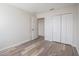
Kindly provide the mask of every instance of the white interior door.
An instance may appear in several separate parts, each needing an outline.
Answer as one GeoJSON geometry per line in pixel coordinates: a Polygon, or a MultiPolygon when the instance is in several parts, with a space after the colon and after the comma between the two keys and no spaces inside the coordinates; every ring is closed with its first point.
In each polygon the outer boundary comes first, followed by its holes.
{"type": "Polygon", "coordinates": [[[52,28],[53,26],[52,33],[52,37],[53,35],[52,39],[53,37],[53,41],[60,42],[60,27],[61,29],[60,25],[60,21],[61,19],[59,15],[55,15],[57,16],[53,16],[52,23],[52,28]]]}
{"type": "Polygon", "coordinates": [[[72,44],[73,34],[73,23],[72,14],[64,14],[66,15],[62,15],[62,27],[61,31],[62,29],[61,36],[61,42],[68,44],[72,44]]]}

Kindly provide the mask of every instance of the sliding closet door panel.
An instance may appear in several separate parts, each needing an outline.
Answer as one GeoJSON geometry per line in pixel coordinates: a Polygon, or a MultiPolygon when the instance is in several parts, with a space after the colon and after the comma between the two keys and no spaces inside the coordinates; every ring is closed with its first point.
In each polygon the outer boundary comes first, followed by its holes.
{"type": "Polygon", "coordinates": [[[52,25],[53,27],[52,31],[53,41],[60,42],[60,27],[61,29],[60,24],[60,18],[61,20],[60,16],[56,15],[58,16],[53,16],[52,24],[54,25],[52,25]]]}
{"type": "Polygon", "coordinates": [[[60,19],[61,19],[59,15],[53,16],[52,15],[47,17],[46,16],[45,23],[45,40],[53,41],[60,42],[60,27],[61,29],[60,24],[60,19]]]}
{"type": "Polygon", "coordinates": [[[45,40],[46,40],[52,41],[53,37],[52,39],[52,30],[53,26],[52,28],[53,25],[52,20],[53,20],[51,16],[49,16],[45,18],[45,40]]]}
{"type": "Polygon", "coordinates": [[[73,36],[73,19],[72,14],[65,14],[67,15],[62,15],[62,29],[61,38],[61,42],[68,44],[72,44],[73,36]]]}

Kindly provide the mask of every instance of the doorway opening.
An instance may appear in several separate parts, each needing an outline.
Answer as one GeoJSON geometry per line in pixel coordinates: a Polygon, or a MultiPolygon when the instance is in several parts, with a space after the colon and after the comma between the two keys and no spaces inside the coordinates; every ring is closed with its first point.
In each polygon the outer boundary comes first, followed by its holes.
{"type": "Polygon", "coordinates": [[[44,18],[40,18],[36,21],[38,21],[38,36],[40,37],[44,37],[44,18]]]}

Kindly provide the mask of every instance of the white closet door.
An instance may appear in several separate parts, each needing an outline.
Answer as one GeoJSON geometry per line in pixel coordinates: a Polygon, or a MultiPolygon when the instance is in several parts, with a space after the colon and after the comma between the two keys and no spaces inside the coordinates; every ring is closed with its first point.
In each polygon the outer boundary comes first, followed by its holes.
{"type": "Polygon", "coordinates": [[[49,16],[45,18],[45,40],[52,41],[53,37],[52,39],[53,34],[52,36],[52,31],[53,25],[52,27],[53,23],[52,20],[53,20],[52,16],[49,16]]]}
{"type": "Polygon", "coordinates": [[[52,25],[53,23],[52,27],[53,25],[52,34],[53,38],[52,36],[53,40],[53,41],[60,42],[60,27],[61,29],[60,24],[60,19],[61,19],[59,15],[55,15],[57,16],[53,16],[52,25]]]}
{"type": "Polygon", "coordinates": [[[53,16],[52,15],[47,17],[46,16],[45,23],[45,40],[53,41],[60,42],[60,16],[59,15],[53,16]]]}
{"type": "Polygon", "coordinates": [[[61,31],[62,29],[61,36],[61,42],[68,44],[72,44],[73,34],[73,23],[72,14],[64,14],[66,15],[62,15],[62,27],[61,31]]]}

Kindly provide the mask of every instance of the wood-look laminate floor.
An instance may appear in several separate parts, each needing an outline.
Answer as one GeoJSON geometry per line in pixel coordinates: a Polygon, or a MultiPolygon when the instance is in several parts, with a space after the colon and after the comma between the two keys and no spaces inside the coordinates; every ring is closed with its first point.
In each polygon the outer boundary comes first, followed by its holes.
{"type": "Polygon", "coordinates": [[[77,56],[78,54],[76,48],[71,46],[71,45],[60,43],[47,41],[43,39],[45,38],[41,37],[39,38],[28,42],[15,47],[10,48],[2,51],[0,51],[0,56],[77,56]]]}

